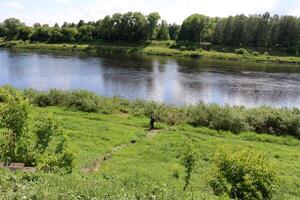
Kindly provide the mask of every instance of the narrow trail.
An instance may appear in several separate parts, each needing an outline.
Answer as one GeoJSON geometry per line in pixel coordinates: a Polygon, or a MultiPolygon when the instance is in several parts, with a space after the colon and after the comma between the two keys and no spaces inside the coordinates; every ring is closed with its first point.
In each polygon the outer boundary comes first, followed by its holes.
{"type": "MultiPolygon", "coordinates": [[[[136,144],[136,142],[132,142],[130,143],[124,144],[117,146],[113,148],[112,148],[110,152],[106,153],[100,157],[96,159],[90,167],[84,168],[81,169],[82,172],[87,173],[98,172],[104,163],[112,158],[113,154],[123,149],[132,145],[136,144]]],[[[154,129],[156,130],[147,131],[145,138],[152,138],[154,137],[162,131],[162,129],[154,129]]]]}

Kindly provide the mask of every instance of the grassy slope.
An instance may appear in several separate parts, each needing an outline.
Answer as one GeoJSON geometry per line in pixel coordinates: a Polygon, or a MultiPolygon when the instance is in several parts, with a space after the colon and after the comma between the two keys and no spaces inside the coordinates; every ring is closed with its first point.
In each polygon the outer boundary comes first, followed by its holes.
{"type": "Polygon", "coordinates": [[[104,115],[89,113],[67,111],[62,108],[51,107],[49,108],[35,108],[35,114],[42,112],[53,112],[58,119],[60,120],[65,131],[70,136],[71,147],[76,153],[76,169],[74,174],[65,176],[51,175],[42,175],[46,181],[44,185],[38,185],[40,192],[46,196],[59,195],[66,196],[72,191],[79,194],[89,196],[97,196],[118,187],[114,181],[119,180],[123,181],[125,189],[136,190],[142,190],[143,184],[133,185],[126,185],[126,179],[133,179],[137,176],[147,182],[151,180],[159,185],[168,184],[165,186],[180,192],[183,185],[183,169],[179,164],[179,160],[175,157],[182,147],[184,142],[188,138],[194,142],[199,153],[199,160],[191,183],[194,190],[203,192],[204,194],[211,195],[211,190],[206,184],[206,179],[210,169],[213,155],[218,146],[225,144],[234,147],[240,145],[252,148],[259,152],[265,153],[270,160],[274,163],[277,169],[280,183],[280,187],[279,192],[275,194],[275,199],[300,199],[300,141],[292,138],[284,138],[266,135],[258,135],[254,133],[244,133],[236,136],[230,133],[220,132],[202,128],[195,128],[185,125],[170,127],[163,124],[156,125],[162,129],[158,134],[152,137],[146,137],[148,124],[148,118],[138,118],[122,114],[104,115]],[[105,162],[99,171],[87,175],[80,172],[80,168],[89,167],[98,158],[118,145],[130,143],[131,140],[137,140],[137,143],[133,144],[114,153],[112,159],[105,162]],[[175,168],[179,171],[179,179],[172,176],[175,168]],[[113,187],[106,186],[106,182],[113,182],[113,187]]]}
{"type": "Polygon", "coordinates": [[[34,43],[29,43],[18,41],[14,41],[4,42],[0,40],[0,47],[6,47],[26,49],[50,50],[57,51],[84,51],[94,53],[104,52],[109,53],[123,53],[132,54],[155,55],[165,56],[188,57],[200,57],[204,59],[224,60],[252,62],[273,63],[300,64],[300,57],[276,56],[261,55],[255,56],[251,54],[244,55],[240,55],[233,53],[226,53],[214,51],[186,51],[188,50],[182,51],[177,49],[173,49],[168,46],[171,42],[160,42],[154,41],[147,45],[143,45],[123,43],[113,43],[99,42],[87,44],[56,44],[34,43]]]}

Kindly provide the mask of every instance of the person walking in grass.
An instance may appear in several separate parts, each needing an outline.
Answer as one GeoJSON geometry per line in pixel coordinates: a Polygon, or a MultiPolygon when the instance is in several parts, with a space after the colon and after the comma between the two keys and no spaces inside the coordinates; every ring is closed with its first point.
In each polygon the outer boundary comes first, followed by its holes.
{"type": "Polygon", "coordinates": [[[156,120],[154,113],[152,111],[150,118],[150,130],[154,130],[155,128],[154,129],[154,124],[156,120]]]}

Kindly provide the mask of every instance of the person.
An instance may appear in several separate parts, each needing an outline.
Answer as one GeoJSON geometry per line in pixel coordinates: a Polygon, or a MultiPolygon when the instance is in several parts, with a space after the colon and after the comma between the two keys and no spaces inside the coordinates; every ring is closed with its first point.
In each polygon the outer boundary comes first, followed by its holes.
{"type": "Polygon", "coordinates": [[[150,119],[150,130],[154,130],[155,129],[154,126],[155,121],[156,121],[154,113],[152,111],[150,119]]]}

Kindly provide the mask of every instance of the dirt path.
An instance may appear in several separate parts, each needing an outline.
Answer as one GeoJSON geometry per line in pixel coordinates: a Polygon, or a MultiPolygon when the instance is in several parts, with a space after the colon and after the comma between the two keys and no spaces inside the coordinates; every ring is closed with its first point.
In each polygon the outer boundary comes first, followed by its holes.
{"type": "MultiPolygon", "coordinates": [[[[136,143],[137,142],[132,143],[124,144],[114,147],[111,151],[105,154],[97,159],[93,162],[92,166],[85,168],[81,169],[82,172],[86,173],[90,173],[99,171],[102,166],[104,163],[112,158],[113,154],[127,147],[136,143]]],[[[154,137],[162,131],[163,130],[157,129],[156,130],[152,130],[147,132],[146,134],[146,138],[152,138],[154,137]]]]}

